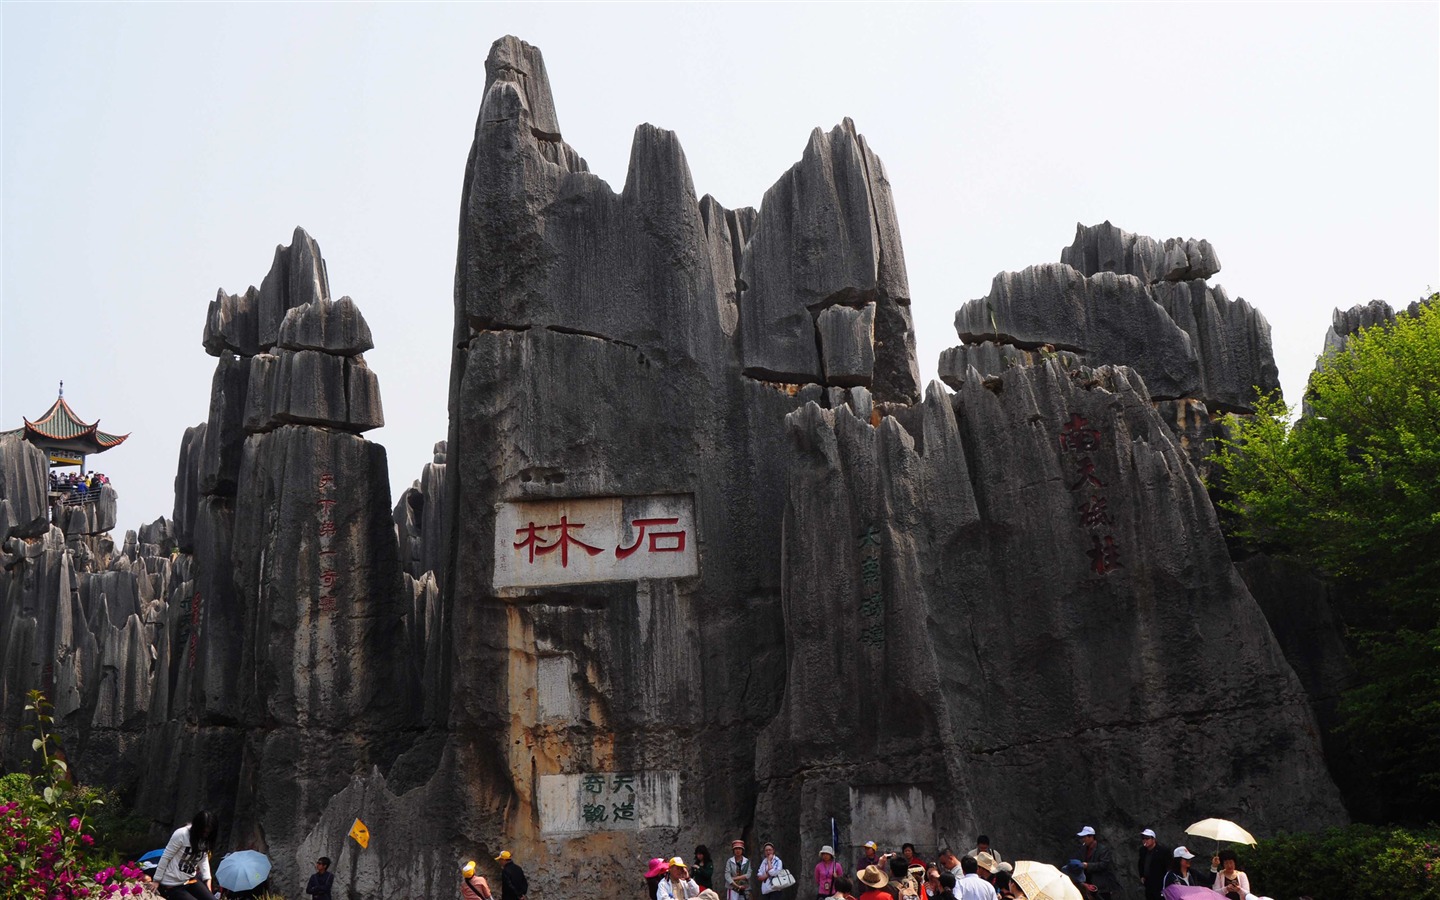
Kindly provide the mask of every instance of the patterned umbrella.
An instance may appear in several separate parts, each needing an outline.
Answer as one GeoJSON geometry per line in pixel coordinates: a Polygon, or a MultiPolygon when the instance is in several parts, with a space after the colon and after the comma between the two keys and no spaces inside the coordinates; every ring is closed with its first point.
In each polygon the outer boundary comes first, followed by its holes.
{"type": "Polygon", "coordinates": [[[1022,889],[1029,900],[1083,900],[1081,893],[1069,876],[1053,865],[1029,860],[1022,860],[1015,863],[1012,878],[1022,889]]]}

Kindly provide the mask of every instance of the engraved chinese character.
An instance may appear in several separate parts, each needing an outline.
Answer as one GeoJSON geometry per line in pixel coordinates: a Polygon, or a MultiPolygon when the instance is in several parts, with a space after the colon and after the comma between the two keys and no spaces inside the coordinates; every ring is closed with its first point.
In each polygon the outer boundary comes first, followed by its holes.
{"type": "Polygon", "coordinates": [[[1099,439],[1100,433],[1097,429],[1089,428],[1089,422],[1077,413],[1071,413],[1070,419],[1063,426],[1059,438],[1060,446],[1063,451],[1083,451],[1087,452],[1097,450],[1100,445],[1099,439]]]}
{"type": "Polygon", "coordinates": [[[591,824],[602,823],[606,821],[607,810],[603,803],[592,804],[588,803],[583,805],[583,819],[586,824],[591,824]]]}
{"type": "MultiPolygon", "coordinates": [[[[683,552],[686,544],[686,531],[682,529],[666,531],[652,531],[648,536],[648,552],[683,552]],[[666,542],[666,546],[661,545],[662,540],[666,542]]],[[[638,528],[634,543],[627,548],[617,546],[614,551],[617,558],[624,559],[636,552],[640,546],[642,539],[646,537],[646,529],[654,526],[679,524],[679,517],[666,518],[642,518],[633,520],[632,527],[638,528]]]]}
{"type": "Polygon", "coordinates": [[[320,508],[322,518],[328,519],[332,514],[332,510],[337,501],[333,499],[322,498],[317,501],[317,504],[320,508]]]}
{"type": "Polygon", "coordinates": [[[1069,486],[1069,491],[1074,491],[1088,483],[1094,486],[1105,487],[1105,483],[1097,477],[1095,464],[1088,456],[1079,461],[1078,470],[1080,477],[1075,483],[1069,486]]]}
{"type": "Polygon", "coordinates": [[[869,558],[862,560],[860,567],[862,579],[868,582],[878,579],[880,575],[880,562],[878,558],[869,558]]]}
{"type": "Polygon", "coordinates": [[[615,821],[635,821],[635,801],[632,796],[626,803],[620,804],[612,804],[612,814],[615,821]]]}
{"type": "Polygon", "coordinates": [[[1101,538],[1097,535],[1092,535],[1092,548],[1086,552],[1091,561],[1090,569],[1100,575],[1105,575],[1117,568],[1124,567],[1119,561],[1119,549],[1111,535],[1106,535],[1102,543],[1101,538]]]}
{"type": "Polygon", "coordinates": [[[865,628],[862,628],[859,636],[860,643],[871,646],[878,646],[883,644],[885,639],[885,632],[883,623],[865,628]]]}
{"type": "Polygon", "coordinates": [[[858,536],[859,540],[859,546],[862,548],[869,546],[879,547],[880,543],[877,530],[872,524],[858,536]]]}
{"type": "Polygon", "coordinates": [[[575,537],[571,536],[570,532],[585,527],[584,523],[570,523],[567,516],[562,516],[558,525],[536,526],[534,522],[529,522],[526,526],[516,529],[516,534],[522,539],[512,545],[516,549],[528,550],[528,562],[533,563],[536,555],[544,555],[559,550],[561,554],[562,567],[568,567],[569,546],[573,544],[586,553],[591,556],[601,553],[601,549],[584,543],[575,537]],[[550,544],[541,543],[540,531],[560,531],[560,536],[550,544]]]}
{"type": "Polygon", "coordinates": [[[319,524],[319,528],[318,532],[321,537],[333,536],[337,531],[336,523],[332,521],[324,521],[319,524]]]}
{"type": "Polygon", "coordinates": [[[880,616],[883,612],[883,602],[882,595],[877,592],[863,599],[860,608],[862,615],[869,617],[880,616]]]}
{"type": "Polygon", "coordinates": [[[632,795],[634,792],[634,776],[622,775],[614,775],[610,789],[612,793],[618,792],[623,787],[627,789],[632,795]]]}
{"type": "Polygon", "coordinates": [[[584,775],[583,782],[584,790],[588,793],[598,794],[603,792],[605,780],[604,776],[596,774],[584,775]]]}
{"type": "Polygon", "coordinates": [[[1089,501],[1081,505],[1077,510],[1080,517],[1079,524],[1083,527],[1092,527],[1105,524],[1112,524],[1112,520],[1107,511],[1107,498],[1101,496],[1091,495],[1089,501]]]}
{"type": "Polygon", "coordinates": [[[320,491],[325,491],[333,489],[335,485],[334,477],[332,473],[327,472],[320,474],[316,489],[320,491]]]}
{"type": "Polygon", "coordinates": [[[333,588],[339,577],[337,572],[333,570],[323,570],[320,579],[322,585],[327,589],[333,588]]]}

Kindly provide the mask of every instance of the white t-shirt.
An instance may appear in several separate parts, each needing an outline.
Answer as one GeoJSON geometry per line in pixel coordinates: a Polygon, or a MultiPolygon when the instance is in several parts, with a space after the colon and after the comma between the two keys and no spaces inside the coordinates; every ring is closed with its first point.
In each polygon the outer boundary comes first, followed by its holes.
{"type": "Polygon", "coordinates": [[[190,852],[190,834],[192,826],[186,825],[174,831],[167,844],[153,878],[157,884],[168,887],[183,885],[191,880],[210,881],[212,876],[207,852],[190,852]]]}
{"type": "Polygon", "coordinates": [[[957,882],[955,890],[956,897],[960,900],[997,900],[997,893],[992,885],[977,874],[972,873],[966,875],[957,882]]]}

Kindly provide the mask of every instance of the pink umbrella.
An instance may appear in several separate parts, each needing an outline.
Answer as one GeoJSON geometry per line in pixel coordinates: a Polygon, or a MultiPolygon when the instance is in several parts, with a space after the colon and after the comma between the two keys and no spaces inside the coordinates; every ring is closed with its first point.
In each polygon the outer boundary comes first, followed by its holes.
{"type": "Polygon", "coordinates": [[[1166,900],[1215,900],[1218,896],[1210,888],[1196,886],[1172,885],[1164,888],[1163,895],[1166,900]]]}

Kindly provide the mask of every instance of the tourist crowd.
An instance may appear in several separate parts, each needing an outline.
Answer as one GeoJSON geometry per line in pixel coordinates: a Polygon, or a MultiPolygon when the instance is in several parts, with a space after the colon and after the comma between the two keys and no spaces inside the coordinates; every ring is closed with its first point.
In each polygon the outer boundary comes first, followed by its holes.
{"type": "MultiPolygon", "coordinates": [[[[729,857],[718,871],[707,847],[696,847],[692,863],[679,856],[651,858],[644,872],[644,900],[722,900],[751,900],[793,889],[805,900],[1002,900],[1027,897],[1011,863],[1004,861],[986,835],[979,835],[974,847],[960,855],[944,847],[928,865],[912,843],[904,843],[898,851],[881,853],[876,841],[866,841],[851,870],[838,860],[833,846],[821,846],[813,870],[797,876],[787,869],[772,843],[762,843],[760,859],[750,860],[743,840],[731,841],[729,857]]],[[[1146,900],[1164,900],[1166,887],[1206,888],[1229,900],[1268,900],[1254,896],[1233,850],[1220,851],[1212,857],[1208,872],[1194,867],[1195,854],[1184,846],[1162,846],[1152,828],[1141,832],[1135,867],[1146,900]]],[[[1077,833],[1079,844],[1075,857],[1057,868],[1072,880],[1086,900],[1119,900],[1124,895],[1113,849],[1088,825],[1077,833]]]]}
{"type": "Polygon", "coordinates": [[[71,473],[61,474],[51,470],[49,476],[51,493],[68,493],[78,496],[84,496],[91,493],[98,493],[105,486],[110,484],[108,477],[102,473],[92,472],[88,476],[78,473],[71,473]]]}

